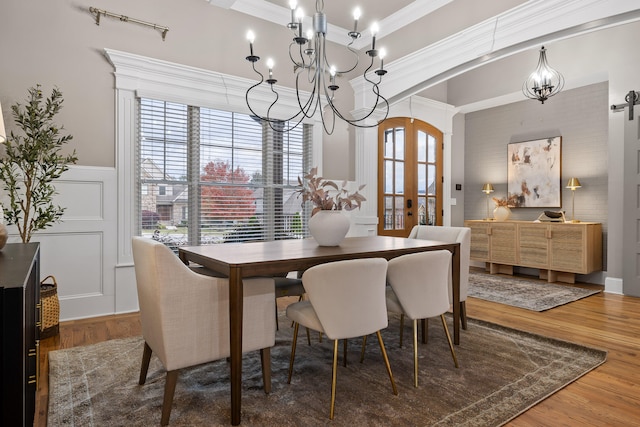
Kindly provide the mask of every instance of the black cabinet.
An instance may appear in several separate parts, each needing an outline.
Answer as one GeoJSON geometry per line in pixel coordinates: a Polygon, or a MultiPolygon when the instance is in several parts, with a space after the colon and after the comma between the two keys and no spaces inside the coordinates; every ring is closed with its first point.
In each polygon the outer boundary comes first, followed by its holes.
{"type": "Polygon", "coordinates": [[[39,328],[40,322],[39,243],[29,243],[27,244],[7,244],[0,252],[0,340],[2,347],[0,354],[0,382],[1,386],[0,407],[0,426],[33,426],[36,393],[39,370],[39,328]]]}

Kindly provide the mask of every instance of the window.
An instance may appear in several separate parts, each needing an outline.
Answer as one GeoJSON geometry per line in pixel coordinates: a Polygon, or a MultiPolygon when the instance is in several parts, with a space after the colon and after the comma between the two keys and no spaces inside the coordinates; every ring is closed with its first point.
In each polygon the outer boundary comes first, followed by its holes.
{"type": "Polygon", "coordinates": [[[158,227],[154,230],[142,226],[142,214],[137,219],[143,234],[152,234],[171,246],[261,240],[304,238],[306,217],[296,193],[297,178],[310,169],[311,125],[302,125],[287,133],[274,131],[269,125],[249,115],[146,98],[138,98],[138,111],[137,184],[138,212],[151,211],[159,215],[158,227]]]}

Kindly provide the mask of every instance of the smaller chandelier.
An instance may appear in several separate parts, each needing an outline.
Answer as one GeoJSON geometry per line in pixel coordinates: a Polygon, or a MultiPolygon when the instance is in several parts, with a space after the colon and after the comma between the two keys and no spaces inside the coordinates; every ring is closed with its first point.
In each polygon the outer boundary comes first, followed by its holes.
{"type": "Polygon", "coordinates": [[[522,89],[524,95],[528,98],[538,100],[543,104],[550,97],[555,95],[561,91],[564,85],[564,77],[557,71],[548,65],[546,55],[546,50],[543,45],[540,50],[540,54],[538,64],[534,72],[533,71],[524,83],[522,89]]]}
{"type": "Polygon", "coordinates": [[[371,90],[374,96],[373,104],[358,117],[353,118],[338,110],[334,102],[335,93],[339,88],[336,78],[352,71],[357,67],[359,62],[358,53],[352,45],[362,35],[358,30],[358,23],[361,13],[358,7],[354,12],[354,23],[353,30],[347,33],[349,43],[345,46],[354,59],[350,67],[340,71],[330,64],[326,51],[327,18],[324,12],[324,0],[316,0],[316,11],[313,17],[313,28],[304,33],[303,28],[304,13],[297,5],[296,0],[290,0],[291,20],[287,25],[293,32],[293,39],[289,46],[289,56],[292,63],[295,77],[295,91],[299,110],[289,118],[273,117],[271,112],[278,101],[279,95],[275,88],[277,81],[274,76],[274,61],[267,58],[268,79],[255,67],[260,58],[254,52],[255,35],[250,31],[247,36],[250,44],[250,55],[246,57],[255,72],[260,76],[260,80],[248,89],[245,96],[247,105],[253,115],[268,123],[271,128],[276,131],[286,132],[295,128],[306,118],[311,118],[319,113],[326,134],[332,134],[335,127],[336,117],[355,127],[370,128],[379,125],[365,122],[378,109],[383,115],[382,121],[388,116],[389,108],[388,101],[380,94],[379,85],[383,77],[387,72],[384,68],[384,49],[376,50],[376,34],[378,30],[377,24],[373,24],[371,28],[372,41],[370,49],[365,52],[371,61],[363,72],[364,80],[371,90]],[[258,114],[250,102],[251,91],[264,83],[269,85],[274,99],[264,114],[258,114]],[[379,68],[374,69],[375,58],[380,58],[379,68]]]}

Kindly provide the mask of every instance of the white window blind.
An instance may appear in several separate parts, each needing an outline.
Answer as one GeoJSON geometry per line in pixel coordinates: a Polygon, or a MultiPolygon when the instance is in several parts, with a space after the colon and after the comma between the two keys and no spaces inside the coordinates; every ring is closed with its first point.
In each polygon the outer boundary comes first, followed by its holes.
{"type": "Polygon", "coordinates": [[[273,131],[269,125],[248,115],[156,100],[139,98],[138,172],[138,218],[142,234],[149,234],[171,246],[232,242],[302,238],[306,232],[306,215],[296,194],[297,178],[311,168],[311,125],[304,125],[286,133],[273,131]]]}

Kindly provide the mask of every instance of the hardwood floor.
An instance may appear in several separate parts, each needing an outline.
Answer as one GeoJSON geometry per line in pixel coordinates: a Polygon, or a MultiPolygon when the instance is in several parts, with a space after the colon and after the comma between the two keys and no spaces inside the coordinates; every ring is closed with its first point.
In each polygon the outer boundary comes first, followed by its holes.
{"type": "MultiPolygon", "coordinates": [[[[607,362],[533,407],[506,425],[519,427],[540,426],[640,426],[640,311],[640,298],[627,297],[618,295],[601,293],[570,304],[539,313],[472,298],[467,299],[467,310],[468,316],[547,336],[608,350],[607,362]]],[[[41,341],[41,372],[36,405],[35,426],[46,426],[46,417],[48,398],[48,351],[99,342],[106,340],[142,334],[138,314],[126,314],[66,322],[60,323],[60,336],[41,341]]],[[[592,284],[583,286],[593,288],[592,284]]]]}

